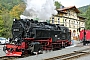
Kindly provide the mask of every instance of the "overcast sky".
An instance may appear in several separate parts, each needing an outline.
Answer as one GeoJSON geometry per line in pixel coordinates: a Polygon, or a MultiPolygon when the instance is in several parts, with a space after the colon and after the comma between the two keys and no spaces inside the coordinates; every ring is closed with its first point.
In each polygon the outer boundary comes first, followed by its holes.
{"type": "Polygon", "coordinates": [[[57,1],[61,2],[60,3],[66,7],[71,6],[76,6],[77,8],[80,7],[85,6],[90,4],[90,0],[55,0],[57,1]]]}

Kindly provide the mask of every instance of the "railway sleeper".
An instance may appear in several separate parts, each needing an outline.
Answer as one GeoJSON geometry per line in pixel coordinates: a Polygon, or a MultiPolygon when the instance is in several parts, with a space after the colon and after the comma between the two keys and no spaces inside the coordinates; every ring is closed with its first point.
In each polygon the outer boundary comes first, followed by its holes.
{"type": "Polygon", "coordinates": [[[76,55],[75,55],[63,58],[60,60],[69,60],[81,57],[82,56],[87,54],[85,53],[81,53],[76,55]]]}

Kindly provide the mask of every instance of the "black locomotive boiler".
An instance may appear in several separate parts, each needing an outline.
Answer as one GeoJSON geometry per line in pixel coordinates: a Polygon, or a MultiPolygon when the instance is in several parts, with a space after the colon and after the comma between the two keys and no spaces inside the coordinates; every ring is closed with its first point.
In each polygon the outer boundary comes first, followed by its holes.
{"type": "Polygon", "coordinates": [[[6,44],[6,47],[5,45],[3,49],[6,53],[6,56],[23,56],[21,55],[25,54],[40,53],[40,51],[45,50],[55,50],[60,49],[64,47],[72,45],[71,44],[71,35],[70,31],[67,27],[63,26],[61,26],[58,24],[52,24],[45,22],[39,22],[32,19],[18,19],[20,20],[14,19],[12,26],[12,38],[10,39],[10,43],[8,44],[6,44]]]}

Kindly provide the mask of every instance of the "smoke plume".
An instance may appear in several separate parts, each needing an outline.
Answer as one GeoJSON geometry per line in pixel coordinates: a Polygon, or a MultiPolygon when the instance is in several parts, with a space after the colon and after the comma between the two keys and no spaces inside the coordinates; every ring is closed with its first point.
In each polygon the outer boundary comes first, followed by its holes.
{"type": "Polygon", "coordinates": [[[26,8],[23,14],[25,16],[31,18],[37,18],[45,20],[50,19],[50,18],[52,15],[56,15],[57,13],[58,12],[54,9],[56,8],[54,5],[54,0],[25,0],[26,6],[26,8]]]}

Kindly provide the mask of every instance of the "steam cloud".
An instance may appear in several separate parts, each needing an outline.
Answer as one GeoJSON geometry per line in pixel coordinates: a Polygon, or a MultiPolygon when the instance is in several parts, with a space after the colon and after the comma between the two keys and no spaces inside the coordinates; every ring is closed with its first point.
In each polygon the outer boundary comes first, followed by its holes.
{"type": "Polygon", "coordinates": [[[25,0],[26,6],[26,8],[23,14],[24,14],[24,16],[32,18],[37,18],[45,20],[50,19],[50,18],[52,15],[56,15],[57,13],[58,12],[54,9],[56,8],[54,5],[54,0],[25,0]]]}

